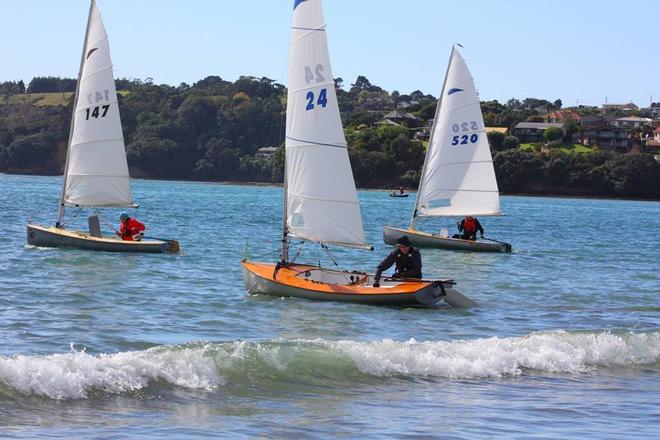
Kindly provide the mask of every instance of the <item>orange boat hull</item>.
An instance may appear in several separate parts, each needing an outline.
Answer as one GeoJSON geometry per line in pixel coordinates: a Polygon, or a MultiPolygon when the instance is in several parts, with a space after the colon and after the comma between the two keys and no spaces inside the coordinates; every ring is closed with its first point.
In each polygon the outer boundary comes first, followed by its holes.
{"type": "Polygon", "coordinates": [[[363,273],[331,270],[307,265],[293,264],[277,268],[277,264],[246,261],[242,261],[244,283],[247,290],[251,293],[283,297],[296,297],[317,300],[350,302],[383,305],[414,305],[435,306],[442,302],[445,297],[455,292],[452,288],[453,283],[449,280],[427,281],[408,281],[404,282],[383,280],[379,288],[373,287],[373,276],[363,273]]]}

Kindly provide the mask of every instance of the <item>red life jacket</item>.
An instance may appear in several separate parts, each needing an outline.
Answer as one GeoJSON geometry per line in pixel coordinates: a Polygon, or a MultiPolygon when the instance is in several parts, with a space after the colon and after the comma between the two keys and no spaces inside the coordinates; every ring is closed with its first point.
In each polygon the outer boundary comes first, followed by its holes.
{"type": "Polygon", "coordinates": [[[120,231],[122,240],[129,241],[134,241],[133,236],[145,230],[145,226],[134,218],[130,218],[120,224],[120,231]]]}
{"type": "Polygon", "coordinates": [[[463,222],[463,228],[465,232],[471,235],[472,235],[476,234],[477,230],[477,224],[475,219],[474,218],[470,219],[465,218],[463,222]]]}

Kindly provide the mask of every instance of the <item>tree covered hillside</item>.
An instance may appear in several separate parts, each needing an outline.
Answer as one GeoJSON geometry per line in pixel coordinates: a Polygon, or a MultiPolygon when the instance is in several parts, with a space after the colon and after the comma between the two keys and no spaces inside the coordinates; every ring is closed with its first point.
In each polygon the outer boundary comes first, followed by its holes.
{"type": "MultiPolygon", "coordinates": [[[[242,77],[233,82],[212,75],[191,85],[183,83],[178,86],[152,84],[151,80],[116,80],[128,160],[132,176],[167,179],[278,182],[282,179],[286,97],[286,87],[267,78],[242,77]],[[274,154],[259,152],[262,147],[278,147],[274,154]]],[[[396,91],[389,93],[360,76],[348,87],[340,77],[335,82],[355,179],[360,187],[416,186],[423,163],[428,133],[427,122],[435,115],[436,97],[417,91],[405,95],[396,91]],[[398,124],[379,124],[386,114],[396,109],[413,117],[398,124]]],[[[500,189],[506,192],[519,192],[660,198],[660,165],[649,155],[620,155],[604,151],[588,154],[577,154],[558,151],[522,151],[516,138],[493,132],[491,142],[500,189]]],[[[36,77],[26,87],[23,81],[0,83],[0,172],[44,174],[60,174],[63,168],[76,80],[50,77],[36,77]]],[[[504,104],[495,101],[481,102],[486,126],[512,127],[519,122],[541,118],[537,108],[558,109],[562,103],[529,98],[522,101],[513,99],[504,104]]]]}

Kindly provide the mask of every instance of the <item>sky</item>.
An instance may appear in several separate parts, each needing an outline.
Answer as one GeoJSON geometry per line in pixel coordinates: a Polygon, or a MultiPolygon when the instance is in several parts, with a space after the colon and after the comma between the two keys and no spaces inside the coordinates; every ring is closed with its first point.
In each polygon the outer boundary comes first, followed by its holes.
{"type": "MultiPolygon", "coordinates": [[[[459,43],[465,47],[461,51],[475,79],[482,100],[518,98],[561,99],[565,106],[632,102],[644,106],[660,101],[660,1],[550,0],[324,0],[324,7],[333,74],[343,79],[347,88],[359,74],[386,90],[407,93],[417,90],[437,96],[441,88],[452,44],[459,43]]],[[[242,75],[271,78],[285,85],[293,0],[97,0],[109,38],[116,78],[153,78],[155,83],[190,84],[211,74],[233,81],[242,75]]],[[[76,77],[90,0],[0,0],[0,81],[23,79],[27,84],[33,76],[76,77]]]]}

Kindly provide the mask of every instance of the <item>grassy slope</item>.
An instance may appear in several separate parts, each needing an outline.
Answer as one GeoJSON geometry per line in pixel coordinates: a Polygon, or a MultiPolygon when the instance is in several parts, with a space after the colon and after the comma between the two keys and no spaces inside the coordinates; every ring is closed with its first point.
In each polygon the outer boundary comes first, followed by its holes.
{"type": "MultiPolygon", "coordinates": [[[[23,102],[31,101],[37,106],[57,106],[66,105],[74,93],[72,92],[54,92],[52,93],[37,93],[14,95],[11,97],[9,103],[12,104],[23,102]]],[[[128,94],[128,91],[118,91],[118,94],[124,96],[128,94]]],[[[3,102],[0,99],[0,106],[3,102]]]]}
{"type": "MultiPolygon", "coordinates": [[[[567,153],[590,153],[596,151],[593,148],[582,145],[578,143],[573,144],[563,144],[557,147],[551,147],[551,149],[556,150],[560,150],[567,153]]],[[[534,150],[533,144],[529,143],[521,144],[520,147],[523,150],[530,151],[534,150]]]]}

